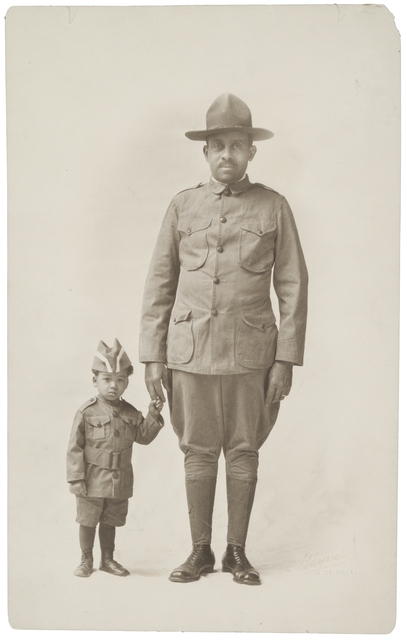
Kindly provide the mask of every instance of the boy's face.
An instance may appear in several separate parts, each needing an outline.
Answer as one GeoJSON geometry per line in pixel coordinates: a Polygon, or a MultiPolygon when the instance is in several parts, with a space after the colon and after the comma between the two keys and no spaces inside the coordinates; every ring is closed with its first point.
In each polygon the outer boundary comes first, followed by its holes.
{"type": "Polygon", "coordinates": [[[93,384],[97,389],[100,396],[106,400],[113,401],[119,399],[124,392],[128,385],[128,378],[125,372],[113,373],[105,373],[101,372],[93,376],[93,384]]]}
{"type": "Polygon", "coordinates": [[[248,136],[245,132],[240,131],[209,135],[208,144],[203,147],[204,154],[206,159],[209,164],[212,175],[217,181],[227,184],[232,184],[240,180],[244,176],[249,161],[253,159],[257,150],[255,146],[250,144],[248,136]]]}

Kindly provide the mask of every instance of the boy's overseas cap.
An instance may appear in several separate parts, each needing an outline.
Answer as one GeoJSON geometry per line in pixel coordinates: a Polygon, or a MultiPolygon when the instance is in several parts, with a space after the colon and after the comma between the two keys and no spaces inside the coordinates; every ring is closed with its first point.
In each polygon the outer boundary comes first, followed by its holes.
{"type": "Polygon", "coordinates": [[[131,366],[131,362],[123,348],[117,339],[115,339],[112,347],[110,348],[102,341],[100,341],[94,357],[92,369],[96,371],[108,373],[117,373],[126,369],[131,366]]]}
{"type": "Polygon", "coordinates": [[[206,115],[206,130],[194,131],[189,131],[185,133],[186,137],[192,140],[204,141],[210,135],[216,133],[224,133],[243,130],[252,136],[254,141],[267,140],[275,135],[270,131],[266,129],[252,127],[252,119],[250,110],[246,104],[239,98],[233,94],[225,93],[216,98],[209,108],[206,115]]]}

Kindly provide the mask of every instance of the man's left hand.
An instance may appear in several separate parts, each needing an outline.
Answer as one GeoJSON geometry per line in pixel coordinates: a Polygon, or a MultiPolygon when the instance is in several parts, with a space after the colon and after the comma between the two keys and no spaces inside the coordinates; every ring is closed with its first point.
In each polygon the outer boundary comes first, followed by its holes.
{"type": "Polygon", "coordinates": [[[267,394],[266,395],[266,405],[283,400],[290,392],[292,384],[292,370],[293,364],[288,362],[276,361],[271,368],[269,373],[267,394]]]}

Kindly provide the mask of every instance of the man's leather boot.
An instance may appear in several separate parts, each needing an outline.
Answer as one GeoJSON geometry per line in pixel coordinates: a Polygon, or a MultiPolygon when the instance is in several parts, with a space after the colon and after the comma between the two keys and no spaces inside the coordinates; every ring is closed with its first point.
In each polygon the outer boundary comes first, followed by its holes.
{"type": "Polygon", "coordinates": [[[217,477],[205,477],[197,479],[192,479],[187,477],[185,482],[191,535],[193,545],[210,545],[212,534],[212,519],[217,477]]]}
{"type": "Polygon", "coordinates": [[[113,559],[113,551],[110,549],[101,549],[101,560],[99,568],[101,570],[116,576],[124,577],[130,575],[130,572],[126,569],[120,564],[113,559]]]}
{"type": "Polygon", "coordinates": [[[226,551],[222,559],[222,571],[232,573],[234,581],[240,584],[253,585],[260,585],[261,583],[259,574],[249,562],[246,556],[244,547],[228,544],[226,551]]]}
{"type": "Polygon", "coordinates": [[[92,549],[83,549],[82,551],[81,562],[74,572],[74,575],[78,577],[88,577],[92,574],[93,570],[93,560],[92,549]]]}
{"type": "Polygon", "coordinates": [[[192,552],[185,563],[174,569],[169,578],[172,582],[190,582],[198,580],[200,576],[206,573],[212,572],[215,562],[215,558],[210,546],[212,531],[212,518],[216,485],[216,477],[211,476],[195,479],[186,476],[186,490],[189,518],[193,548],[192,552]]]}
{"type": "Polygon", "coordinates": [[[227,540],[228,544],[245,547],[250,517],[254,500],[257,478],[239,479],[228,475],[226,478],[228,510],[228,525],[227,540]]]}
{"type": "Polygon", "coordinates": [[[245,554],[245,546],[251,512],[254,500],[257,478],[239,479],[227,475],[228,526],[227,541],[228,543],[226,552],[222,560],[222,571],[232,573],[234,581],[241,584],[254,585],[260,585],[260,577],[258,572],[252,567],[245,554]]]}
{"type": "Polygon", "coordinates": [[[195,581],[199,579],[201,575],[213,572],[215,561],[215,557],[211,549],[210,544],[198,544],[193,546],[192,552],[184,564],[181,565],[174,570],[169,577],[170,581],[183,583],[195,581]]]}

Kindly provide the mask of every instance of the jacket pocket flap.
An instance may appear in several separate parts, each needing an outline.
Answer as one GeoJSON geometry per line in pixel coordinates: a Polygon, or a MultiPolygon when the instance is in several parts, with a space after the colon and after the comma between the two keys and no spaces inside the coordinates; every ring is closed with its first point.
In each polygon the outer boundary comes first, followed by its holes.
{"type": "Polygon", "coordinates": [[[243,320],[246,324],[259,330],[264,331],[268,327],[275,323],[275,317],[272,311],[258,314],[250,313],[242,313],[243,320]]]}
{"type": "Polygon", "coordinates": [[[105,415],[101,416],[92,416],[86,417],[87,422],[94,427],[101,427],[110,422],[110,417],[105,415]]]}
{"type": "Polygon", "coordinates": [[[211,227],[212,219],[209,220],[205,219],[205,220],[197,218],[191,219],[185,218],[187,219],[180,219],[178,223],[178,230],[190,235],[196,232],[206,230],[210,225],[211,227]]]}
{"type": "Polygon", "coordinates": [[[192,311],[190,310],[185,310],[187,311],[183,311],[177,312],[172,321],[176,324],[180,322],[186,321],[190,319],[192,311]]]}
{"type": "Polygon", "coordinates": [[[259,236],[266,234],[275,230],[276,228],[276,220],[266,220],[260,217],[259,218],[247,219],[242,221],[240,226],[242,230],[247,231],[254,233],[259,236]]]}

